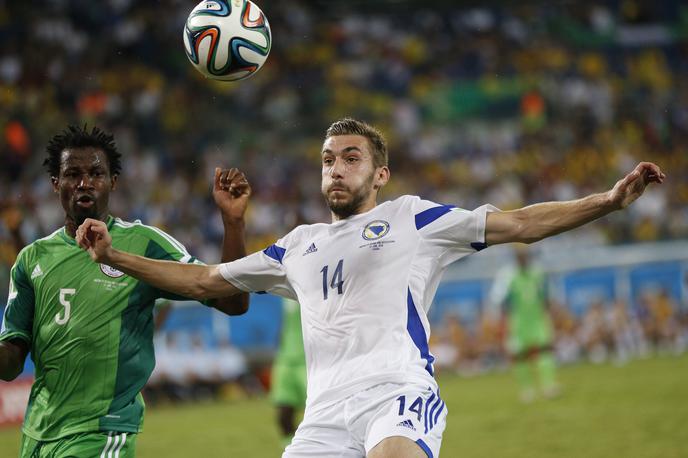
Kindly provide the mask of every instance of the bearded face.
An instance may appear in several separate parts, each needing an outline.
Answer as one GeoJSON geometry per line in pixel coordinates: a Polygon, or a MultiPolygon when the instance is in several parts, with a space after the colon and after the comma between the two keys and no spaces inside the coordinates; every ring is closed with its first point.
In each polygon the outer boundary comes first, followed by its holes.
{"type": "Polygon", "coordinates": [[[374,166],[368,139],[359,135],[328,136],[323,146],[322,157],[322,182],[321,189],[330,210],[339,220],[367,210],[375,206],[377,189],[386,182],[388,171],[383,166],[385,179],[380,177],[380,170],[374,166]]]}

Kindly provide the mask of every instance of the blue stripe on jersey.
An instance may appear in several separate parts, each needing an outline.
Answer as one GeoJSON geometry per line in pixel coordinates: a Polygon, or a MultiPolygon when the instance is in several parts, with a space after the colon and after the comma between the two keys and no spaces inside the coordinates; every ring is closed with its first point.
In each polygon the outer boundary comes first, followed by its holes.
{"type": "Polygon", "coordinates": [[[410,289],[408,289],[407,302],[408,315],[407,320],[407,329],[413,341],[421,353],[421,357],[427,361],[425,369],[426,369],[432,377],[433,374],[433,369],[432,364],[434,361],[434,357],[429,353],[428,340],[424,329],[411,295],[410,289]]]}
{"type": "Polygon", "coordinates": [[[415,223],[417,230],[419,230],[429,224],[436,220],[456,207],[452,205],[441,205],[423,211],[415,215],[415,223]]]}
{"type": "Polygon", "coordinates": [[[282,264],[283,257],[287,250],[274,244],[268,247],[263,251],[266,255],[282,264]]]}
{"type": "Polygon", "coordinates": [[[433,454],[431,450],[427,444],[421,439],[417,439],[416,442],[429,458],[433,458],[433,454]]]}

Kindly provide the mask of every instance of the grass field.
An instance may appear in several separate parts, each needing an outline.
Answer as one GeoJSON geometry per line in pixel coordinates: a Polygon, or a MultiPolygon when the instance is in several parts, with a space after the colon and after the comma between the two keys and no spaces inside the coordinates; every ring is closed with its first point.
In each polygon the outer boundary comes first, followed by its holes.
{"type": "MultiPolygon", "coordinates": [[[[563,396],[554,400],[538,400],[528,406],[518,402],[515,383],[508,374],[494,374],[468,379],[445,375],[439,378],[442,394],[451,412],[444,435],[442,456],[446,458],[463,457],[535,458],[540,457],[639,457],[668,458],[688,457],[688,354],[681,357],[664,357],[632,362],[622,367],[581,365],[562,369],[560,373],[564,388],[563,396]]],[[[266,399],[202,405],[171,406],[148,410],[145,428],[138,441],[138,458],[213,457],[279,457],[280,453],[272,408],[266,399]]],[[[0,458],[17,456],[20,434],[18,429],[0,430],[0,458]]]]}

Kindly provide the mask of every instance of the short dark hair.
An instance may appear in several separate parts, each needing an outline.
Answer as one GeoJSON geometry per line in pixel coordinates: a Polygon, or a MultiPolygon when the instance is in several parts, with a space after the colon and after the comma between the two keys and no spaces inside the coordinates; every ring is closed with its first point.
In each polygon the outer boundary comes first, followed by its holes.
{"type": "Polygon", "coordinates": [[[380,131],[374,127],[362,121],[351,118],[345,118],[332,123],[326,132],[326,138],[343,135],[359,135],[367,138],[372,147],[373,159],[373,164],[375,167],[388,166],[388,154],[386,142],[384,137],[380,131]]]}
{"type": "Polygon", "coordinates": [[[59,176],[61,155],[65,149],[90,147],[102,150],[108,159],[110,176],[119,175],[121,171],[121,155],[118,151],[112,134],[106,132],[95,126],[89,132],[85,124],[83,128],[75,125],[69,125],[66,129],[51,138],[46,148],[47,156],[43,162],[43,165],[47,170],[50,175],[55,177],[59,176]]]}

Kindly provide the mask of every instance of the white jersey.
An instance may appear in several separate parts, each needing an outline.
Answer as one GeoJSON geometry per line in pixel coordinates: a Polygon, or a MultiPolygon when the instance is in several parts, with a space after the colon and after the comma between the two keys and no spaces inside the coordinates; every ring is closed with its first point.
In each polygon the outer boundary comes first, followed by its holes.
{"type": "Polygon", "coordinates": [[[433,375],[433,357],[427,348],[430,329],[426,315],[444,270],[450,263],[484,248],[486,213],[497,209],[488,205],[469,211],[424,200],[414,196],[405,196],[381,204],[367,212],[330,224],[303,225],[298,227],[266,249],[220,267],[221,276],[243,291],[266,292],[298,300],[301,306],[303,334],[308,378],[308,404],[341,398],[380,383],[427,382],[433,375]]]}

